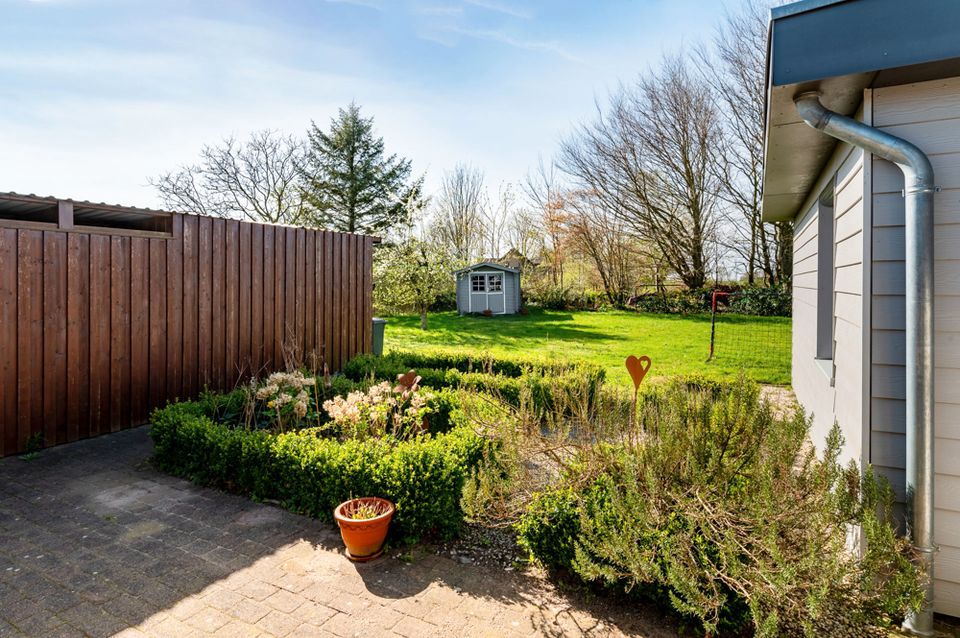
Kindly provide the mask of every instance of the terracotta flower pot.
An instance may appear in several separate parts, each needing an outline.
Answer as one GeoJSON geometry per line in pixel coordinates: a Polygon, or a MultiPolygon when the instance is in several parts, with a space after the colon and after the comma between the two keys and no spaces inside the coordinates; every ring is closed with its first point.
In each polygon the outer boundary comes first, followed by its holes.
{"type": "Polygon", "coordinates": [[[371,560],[377,557],[381,554],[390,522],[395,511],[395,507],[390,501],[377,497],[363,497],[346,501],[338,506],[334,511],[334,517],[340,529],[342,538],[347,548],[346,554],[350,560],[361,562],[371,560]],[[381,514],[371,519],[355,519],[349,517],[349,510],[357,505],[368,504],[385,511],[381,514]]]}

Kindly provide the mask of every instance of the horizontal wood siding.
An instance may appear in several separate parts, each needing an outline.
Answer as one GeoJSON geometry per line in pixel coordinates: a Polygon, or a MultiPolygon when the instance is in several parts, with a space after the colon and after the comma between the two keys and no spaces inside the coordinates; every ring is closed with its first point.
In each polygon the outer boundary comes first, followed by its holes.
{"type": "Polygon", "coordinates": [[[793,386],[799,400],[813,416],[812,439],[821,448],[833,423],[839,423],[845,439],[844,459],[863,460],[863,429],[862,402],[838,400],[838,397],[855,397],[863,395],[863,342],[862,331],[864,274],[863,269],[864,247],[863,218],[864,169],[862,152],[847,145],[839,145],[796,221],[794,241],[793,361],[792,370],[793,386]],[[832,182],[834,187],[833,223],[834,227],[833,314],[834,359],[816,360],[818,287],[818,230],[820,225],[818,197],[832,182]]]}
{"type": "Polygon", "coordinates": [[[146,423],[150,411],[171,401],[195,396],[201,389],[229,390],[252,375],[262,376],[289,363],[335,372],[342,363],[371,346],[373,238],[175,214],[173,238],[136,237],[72,231],[0,228],[0,456],[25,452],[29,442],[50,446],[146,423]]]}
{"type": "MultiPolygon", "coordinates": [[[[935,539],[941,550],[936,555],[935,611],[960,616],[960,77],[874,90],[873,111],[874,123],[881,129],[913,142],[930,156],[940,191],[935,194],[935,417],[936,423],[935,462],[935,539]]],[[[873,161],[873,282],[871,351],[872,367],[872,462],[889,478],[903,503],[905,480],[905,385],[904,210],[902,173],[895,166],[876,157],[873,161]]]]}

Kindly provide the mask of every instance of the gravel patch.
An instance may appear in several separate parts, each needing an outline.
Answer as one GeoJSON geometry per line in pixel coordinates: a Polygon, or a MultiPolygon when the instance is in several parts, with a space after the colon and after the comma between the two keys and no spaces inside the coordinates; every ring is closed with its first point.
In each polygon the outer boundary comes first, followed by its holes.
{"type": "Polygon", "coordinates": [[[524,561],[525,555],[517,544],[516,535],[511,528],[493,528],[467,522],[460,537],[453,541],[437,543],[431,546],[431,551],[438,555],[444,555],[462,564],[474,564],[487,567],[503,569],[505,571],[515,571],[520,563],[524,561]]]}

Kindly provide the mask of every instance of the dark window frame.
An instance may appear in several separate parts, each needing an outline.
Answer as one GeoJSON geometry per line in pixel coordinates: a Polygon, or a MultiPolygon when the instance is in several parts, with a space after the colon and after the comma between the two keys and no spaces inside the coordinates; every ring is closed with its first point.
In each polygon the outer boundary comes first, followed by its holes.
{"type": "Polygon", "coordinates": [[[834,355],[835,322],[834,318],[835,302],[835,232],[836,228],[835,211],[835,184],[832,180],[817,200],[818,213],[817,296],[816,352],[815,359],[832,360],[834,355]]]}

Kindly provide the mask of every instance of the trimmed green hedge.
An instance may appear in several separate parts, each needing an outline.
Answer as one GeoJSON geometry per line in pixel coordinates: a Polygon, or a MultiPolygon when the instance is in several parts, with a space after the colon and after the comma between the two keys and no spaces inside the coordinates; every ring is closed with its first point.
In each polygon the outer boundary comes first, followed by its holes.
{"type": "Polygon", "coordinates": [[[344,368],[344,375],[358,382],[362,380],[393,381],[398,375],[414,368],[421,377],[423,386],[436,389],[461,388],[485,393],[499,398],[508,404],[517,407],[525,400],[536,413],[545,416],[584,403],[592,409],[596,404],[604,382],[605,372],[603,368],[593,365],[550,362],[535,362],[529,359],[514,359],[498,358],[474,359],[459,353],[425,353],[393,352],[382,357],[362,355],[351,360],[344,368]]]}
{"type": "Polygon", "coordinates": [[[201,484],[222,487],[261,499],[274,499],[295,512],[330,521],[334,507],[348,498],[373,494],[391,500],[397,507],[391,530],[393,536],[410,540],[432,533],[448,536],[455,535],[464,517],[459,501],[465,484],[492,443],[464,427],[454,427],[446,434],[426,435],[406,441],[375,440],[342,442],[322,437],[313,429],[277,434],[261,430],[232,427],[215,421],[216,401],[208,397],[198,401],[174,404],[153,412],[151,434],[154,441],[154,459],[161,469],[201,484]]]}
{"type": "Polygon", "coordinates": [[[402,374],[413,368],[420,374],[422,369],[456,370],[466,373],[483,373],[514,377],[519,377],[532,372],[541,376],[567,372],[572,369],[581,369],[592,375],[603,369],[598,366],[587,364],[572,364],[566,362],[514,356],[510,357],[480,357],[456,351],[435,351],[419,352],[396,350],[379,357],[368,354],[355,357],[343,366],[342,375],[357,381],[368,378],[372,372],[376,378],[394,380],[397,374],[402,374]]]}

